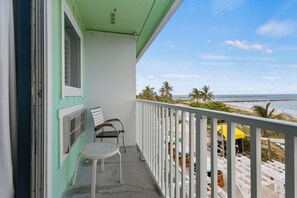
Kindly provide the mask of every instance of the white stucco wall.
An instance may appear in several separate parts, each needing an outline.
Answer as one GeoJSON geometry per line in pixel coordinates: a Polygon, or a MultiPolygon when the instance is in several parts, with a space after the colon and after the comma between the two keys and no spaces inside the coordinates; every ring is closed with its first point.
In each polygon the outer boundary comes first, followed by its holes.
{"type": "MultiPolygon", "coordinates": [[[[92,107],[101,106],[104,114],[104,118],[107,119],[116,117],[122,120],[124,124],[126,133],[125,136],[125,141],[126,145],[135,145],[135,111],[136,79],[136,42],[134,37],[92,32],[87,32],[85,36],[84,46],[85,48],[85,78],[84,82],[85,96],[85,104],[88,108],[92,107]]],[[[123,143],[121,139],[119,143],[123,143]]]]}

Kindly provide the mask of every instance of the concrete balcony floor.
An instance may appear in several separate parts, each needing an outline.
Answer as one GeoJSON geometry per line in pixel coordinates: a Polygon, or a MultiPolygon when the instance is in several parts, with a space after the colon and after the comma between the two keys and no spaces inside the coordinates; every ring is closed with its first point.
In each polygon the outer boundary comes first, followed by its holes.
{"type": "MultiPolygon", "coordinates": [[[[147,197],[154,198],[163,197],[150,173],[145,163],[139,159],[140,154],[136,147],[127,147],[126,146],[127,150],[126,154],[121,148],[122,160],[123,181],[121,185],[119,182],[119,159],[118,154],[105,160],[105,168],[103,172],[100,171],[101,162],[98,160],[96,184],[96,197],[105,198],[132,198],[147,197]]],[[[92,164],[92,160],[79,165],[76,182],[74,186],[70,186],[64,194],[64,197],[81,198],[89,198],[91,194],[92,165],[92,164]]]]}

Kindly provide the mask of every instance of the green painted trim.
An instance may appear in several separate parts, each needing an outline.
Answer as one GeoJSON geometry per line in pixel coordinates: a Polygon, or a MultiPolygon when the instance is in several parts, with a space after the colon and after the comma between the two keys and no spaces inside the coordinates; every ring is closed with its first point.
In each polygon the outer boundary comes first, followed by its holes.
{"type": "MultiPolygon", "coordinates": [[[[146,30],[150,32],[150,33],[146,35],[144,39],[142,41],[140,40],[144,37],[140,35],[139,40],[137,40],[136,59],[140,54],[141,52],[144,48],[147,43],[150,39],[151,37],[157,29],[167,13],[170,9],[175,1],[176,0],[171,0],[171,1],[163,12],[158,19],[159,19],[157,23],[155,23],[155,26],[149,31],[150,30],[146,30]]],[[[147,26],[147,25],[148,24],[144,25],[147,26]]]]}
{"type": "MultiPolygon", "coordinates": [[[[157,0],[154,0],[154,1],[150,9],[149,14],[148,14],[144,23],[142,27],[140,33],[139,31],[139,35],[141,35],[145,26],[146,26],[148,20],[155,5],[156,1],[157,0]]],[[[138,41],[138,38],[137,39],[138,41]]]]}
{"type": "Polygon", "coordinates": [[[118,32],[104,31],[92,29],[86,29],[86,31],[96,32],[100,33],[115,34],[119,35],[132,36],[139,36],[139,34],[134,35],[136,34],[126,33],[118,32]]]}
{"type": "Polygon", "coordinates": [[[86,28],[80,15],[79,11],[78,11],[76,3],[72,0],[66,0],[67,3],[72,12],[72,13],[74,16],[77,22],[80,27],[81,31],[83,32],[87,29],[86,28]]]}

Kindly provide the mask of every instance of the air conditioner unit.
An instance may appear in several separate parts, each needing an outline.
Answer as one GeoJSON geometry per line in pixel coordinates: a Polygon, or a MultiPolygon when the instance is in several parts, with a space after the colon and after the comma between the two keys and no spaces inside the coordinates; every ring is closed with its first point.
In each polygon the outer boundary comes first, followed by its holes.
{"type": "Polygon", "coordinates": [[[64,154],[69,153],[74,144],[76,143],[79,138],[80,135],[86,130],[87,114],[87,109],[81,109],[63,117],[63,152],[64,154]]]}

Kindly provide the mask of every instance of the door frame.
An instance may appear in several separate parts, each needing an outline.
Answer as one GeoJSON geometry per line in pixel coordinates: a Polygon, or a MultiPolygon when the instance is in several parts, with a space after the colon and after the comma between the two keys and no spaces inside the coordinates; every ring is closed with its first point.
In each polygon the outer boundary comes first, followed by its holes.
{"type": "Polygon", "coordinates": [[[31,152],[32,156],[31,161],[31,197],[45,197],[52,198],[52,1],[40,0],[33,0],[32,3],[32,25],[32,85],[31,93],[32,97],[32,140],[31,152]]]}
{"type": "Polygon", "coordinates": [[[44,180],[45,188],[44,186],[45,192],[45,196],[48,198],[52,198],[52,129],[53,129],[52,125],[53,121],[52,112],[52,1],[48,1],[44,4],[45,16],[44,26],[45,32],[44,31],[45,44],[45,75],[44,73],[45,79],[45,110],[44,131],[46,132],[45,139],[46,146],[45,147],[45,157],[46,155],[45,162],[46,166],[45,167],[45,182],[44,180]]]}

